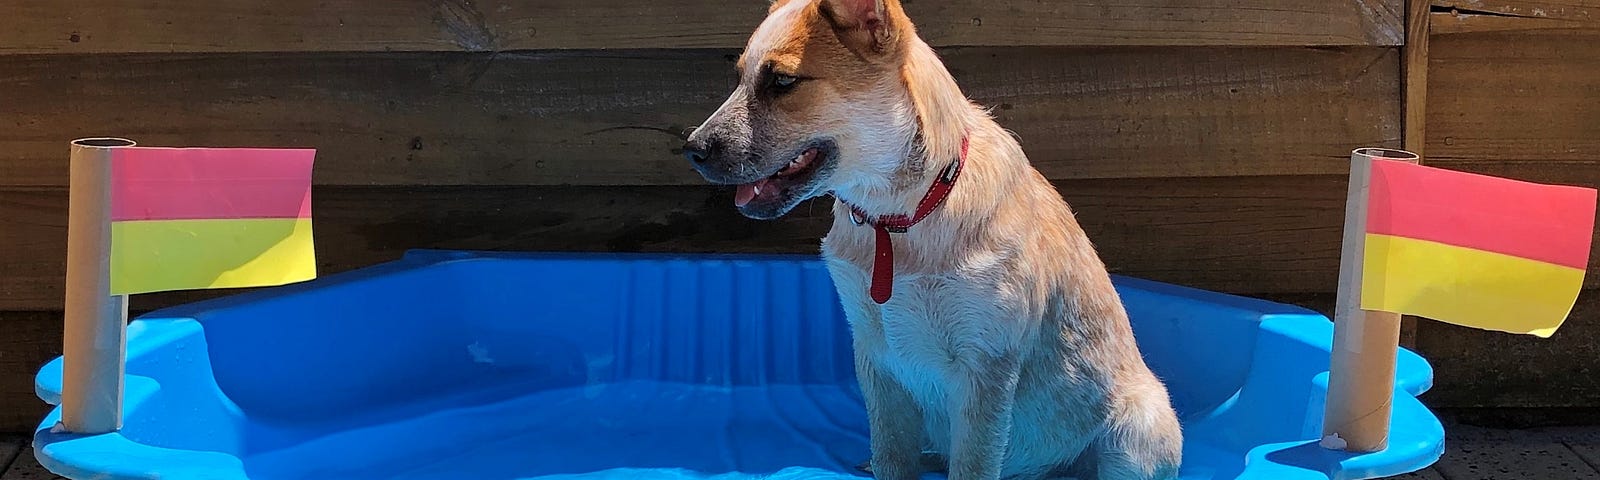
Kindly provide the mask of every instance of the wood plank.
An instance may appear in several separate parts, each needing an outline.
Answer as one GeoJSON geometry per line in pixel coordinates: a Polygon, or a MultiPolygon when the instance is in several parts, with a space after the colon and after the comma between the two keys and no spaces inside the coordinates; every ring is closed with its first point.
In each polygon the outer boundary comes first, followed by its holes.
{"type": "Polygon", "coordinates": [[[16,459],[10,469],[0,474],[0,480],[66,480],[65,478],[51,473],[39,464],[31,447],[25,447],[22,452],[16,459]]]}
{"type": "Polygon", "coordinates": [[[1600,290],[1590,289],[1583,291],[1572,313],[1557,332],[1549,339],[1481,330],[1428,320],[1420,321],[1417,350],[1435,367],[1435,387],[1424,395],[1424,401],[1435,408],[1480,407],[1524,407],[1533,408],[1600,407],[1600,378],[1592,374],[1600,369],[1600,290]]]}
{"type": "Polygon", "coordinates": [[[1407,16],[1406,45],[1402,48],[1403,104],[1403,148],[1422,157],[1424,163],[1428,162],[1425,150],[1428,79],[1429,64],[1428,59],[1430,33],[1429,20],[1430,0],[1407,0],[1407,16]]]}
{"type": "Polygon", "coordinates": [[[1389,477],[1385,477],[1385,480],[1447,480],[1437,472],[1438,471],[1431,467],[1416,472],[1389,477]]]}
{"type": "Polygon", "coordinates": [[[1595,29],[1567,32],[1505,32],[1436,36],[1431,40],[1428,88],[1427,150],[1430,164],[1446,166],[1502,164],[1529,164],[1552,169],[1593,168],[1600,163],[1600,105],[1594,94],[1600,91],[1600,55],[1595,55],[1594,46],[1600,44],[1600,23],[1595,29]]]}
{"type": "MultiPolygon", "coordinates": [[[[649,50],[482,54],[478,53],[0,56],[0,90],[7,98],[0,111],[0,186],[65,186],[67,142],[78,136],[124,135],[146,145],[311,146],[319,149],[316,182],[333,185],[698,185],[703,183],[677,152],[684,132],[714,110],[732,88],[731,50],[649,50]]],[[[1349,150],[1364,146],[1400,146],[1399,59],[1396,48],[1361,47],[1332,49],[1248,48],[1145,49],[959,48],[942,52],[968,94],[993,110],[1001,123],[1020,135],[1029,154],[1049,177],[1061,179],[1346,173],[1349,150]]]]}
{"type": "Polygon", "coordinates": [[[1573,428],[1565,429],[1567,434],[1563,442],[1578,455],[1589,466],[1600,470],[1600,428],[1591,427],[1587,428],[1573,428]]]}
{"type": "Polygon", "coordinates": [[[1432,0],[1434,9],[1432,28],[1436,34],[1450,34],[1504,31],[1532,31],[1547,32],[1569,30],[1593,29],[1600,25],[1600,1],[1592,0],[1432,0]]]}
{"type": "MultiPolygon", "coordinates": [[[[61,354],[61,340],[62,318],[60,312],[28,312],[0,311],[0,433],[30,433],[34,431],[49,410],[49,406],[37,397],[34,390],[34,376],[45,363],[61,354]]],[[[4,461],[4,452],[0,450],[0,461],[4,461]]]]}
{"type": "MultiPolygon", "coordinates": [[[[767,1],[726,2],[697,0],[628,1],[624,0],[403,0],[376,4],[354,0],[288,0],[268,4],[239,0],[194,3],[175,0],[156,0],[133,3],[100,1],[7,0],[0,5],[0,54],[351,51],[491,51],[626,48],[741,48],[767,11],[767,1]]],[[[1279,0],[1195,0],[1106,4],[1082,1],[1034,2],[955,1],[907,3],[906,7],[925,39],[936,46],[1207,45],[1400,45],[1402,30],[1400,0],[1336,0],[1313,2],[1287,2],[1279,0]]]]}
{"type": "MultiPolygon", "coordinates": [[[[832,218],[827,203],[806,204],[779,221],[761,222],[740,217],[731,206],[731,191],[705,187],[318,187],[314,193],[320,271],[333,272],[391,260],[410,248],[514,250],[696,252],[781,252],[814,253],[832,218]]],[[[1327,292],[1335,283],[1345,177],[1313,176],[1065,181],[1057,183],[1112,269],[1119,273],[1225,291],[1260,293],[1327,292]]],[[[0,189],[0,270],[0,309],[59,310],[62,298],[66,193],[56,188],[0,189]]],[[[132,308],[154,308],[168,302],[195,298],[193,294],[166,301],[158,294],[136,298],[132,308]]]]}
{"type": "Polygon", "coordinates": [[[1559,438],[1543,430],[1514,430],[1488,429],[1462,424],[1454,424],[1447,427],[1446,451],[1434,468],[1448,480],[1490,480],[1495,479],[1588,480],[1600,479],[1600,472],[1588,464],[1559,438]]]}
{"type": "Polygon", "coordinates": [[[1600,21],[1600,0],[1430,0],[1432,5],[1441,10],[1454,10],[1513,17],[1566,19],[1584,21],[1600,21]]]}
{"type": "Polygon", "coordinates": [[[1564,32],[1577,35],[1584,35],[1586,30],[1594,28],[1593,23],[1562,19],[1550,19],[1466,13],[1455,11],[1435,12],[1431,14],[1431,31],[1436,35],[1446,35],[1497,32],[1519,32],[1536,31],[1547,34],[1560,33],[1564,32]]]}
{"type": "Polygon", "coordinates": [[[4,435],[0,435],[0,479],[4,474],[28,441],[24,436],[19,435],[8,437],[4,435]]]}
{"type": "MultiPolygon", "coordinates": [[[[1540,428],[1561,428],[1586,425],[1600,425],[1600,407],[1462,407],[1434,408],[1440,413],[1441,419],[1491,428],[1508,428],[1517,429],[1540,428]]],[[[1451,428],[1447,421],[1444,428],[1451,428]]],[[[1600,427],[1595,431],[1600,433],[1600,427]]]]}
{"type": "MultiPolygon", "coordinates": [[[[1402,48],[1403,104],[1403,148],[1421,157],[1421,163],[1426,163],[1425,134],[1429,33],[1430,0],[1406,0],[1406,42],[1402,48]]],[[[1416,344],[1416,317],[1403,315],[1399,340],[1400,346],[1411,347],[1416,344]]]]}

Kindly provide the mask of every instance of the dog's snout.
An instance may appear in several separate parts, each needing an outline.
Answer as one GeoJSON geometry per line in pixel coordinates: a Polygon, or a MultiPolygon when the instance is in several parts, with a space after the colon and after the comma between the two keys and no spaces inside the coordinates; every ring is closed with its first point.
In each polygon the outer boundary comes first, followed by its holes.
{"type": "Polygon", "coordinates": [[[691,162],[697,164],[706,162],[714,153],[715,142],[702,139],[691,138],[684,145],[682,149],[686,158],[691,162]]]}

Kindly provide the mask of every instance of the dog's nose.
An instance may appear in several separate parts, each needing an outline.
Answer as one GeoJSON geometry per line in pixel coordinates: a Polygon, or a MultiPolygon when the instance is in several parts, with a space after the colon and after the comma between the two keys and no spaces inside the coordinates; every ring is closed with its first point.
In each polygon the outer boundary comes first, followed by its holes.
{"type": "Polygon", "coordinates": [[[711,151],[710,142],[692,139],[685,143],[682,148],[686,159],[693,163],[699,164],[705,162],[711,155],[711,151]]]}
{"type": "Polygon", "coordinates": [[[691,139],[691,141],[683,142],[683,158],[687,158],[692,163],[706,163],[706,158],[710,158],[710,147],[703,141],[696,141],[696,139],[691,139]]]}

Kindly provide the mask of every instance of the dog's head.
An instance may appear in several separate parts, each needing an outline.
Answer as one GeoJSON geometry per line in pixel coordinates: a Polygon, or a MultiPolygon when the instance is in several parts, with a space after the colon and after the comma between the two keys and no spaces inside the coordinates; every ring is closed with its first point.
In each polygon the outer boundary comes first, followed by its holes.
{"type": "Polygon", "coordinates": [[[886,182],[905,159],[916,129],[916,119],[900,69],[907,45],[916,33],[896,0],[777,0],[750,38],[736,65],[740,80],[738,87],[710,117],[690,135],[684,147],[685,155],[701,175],[712,183],[738,185],[734,203],[745,216],[760,219],[779,218],[803,201],[842,187],[841,182],[886,182]]]}

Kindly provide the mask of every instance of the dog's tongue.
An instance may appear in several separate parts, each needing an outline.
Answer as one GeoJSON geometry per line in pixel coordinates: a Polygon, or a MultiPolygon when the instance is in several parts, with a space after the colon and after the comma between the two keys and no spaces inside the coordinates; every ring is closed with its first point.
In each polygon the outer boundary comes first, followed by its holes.
{"type": "Polygon", "coordinates": [[[747,204],[759,194],[758,190],[766,186],[768,179],[764,179],[751,183],[738,186],[734,200],[736,206],[741,207],[747,204]]]}

